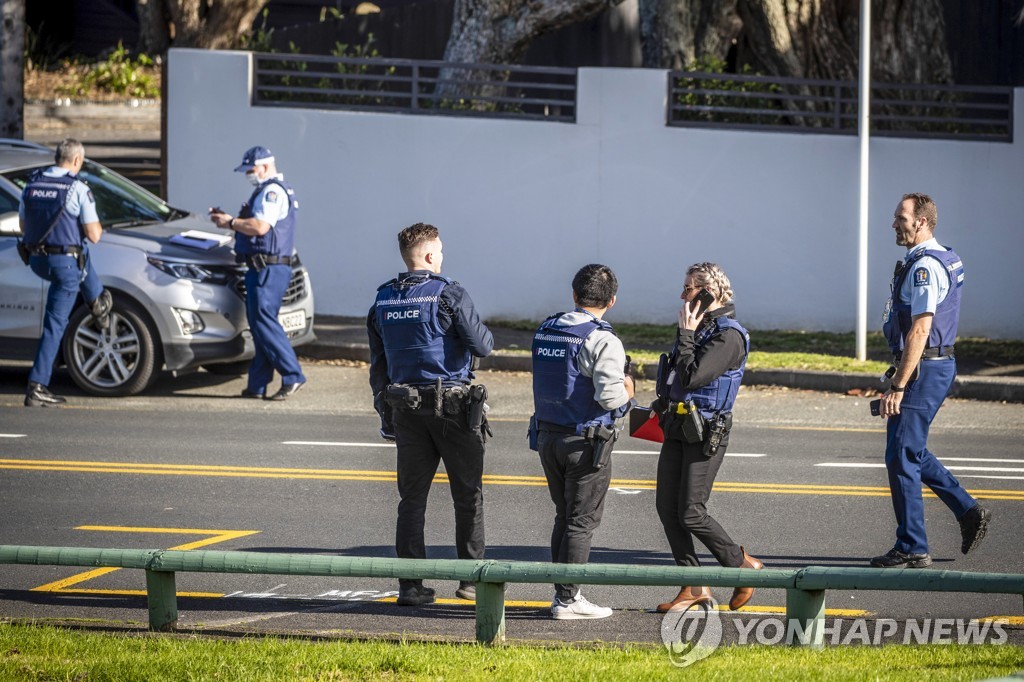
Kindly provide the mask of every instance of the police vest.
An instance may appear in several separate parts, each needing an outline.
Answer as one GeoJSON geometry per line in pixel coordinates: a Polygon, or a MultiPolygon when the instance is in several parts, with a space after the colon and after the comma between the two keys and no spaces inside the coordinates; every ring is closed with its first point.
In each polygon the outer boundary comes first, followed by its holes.
{"type": "Polygon", "coordinates": [[[282,188],[285,200],[289,201],[289,209],[286,217],[280,220],[266,233],[260,236],[248,235],[236,232],[235,239],[235,253],[241,255],[262,254],[276,256],[290,256],[294,248],[294,239],[298,208],[298,203],[294,190],[291,185],[278,178],[270,178],[259,185],[241,209],[238,218],[253,218],[252,207],[257,197],[268,185],[275,184],[282,188]]]}
{"type": "MultiPolygon", "coordinates": [[[[680,402],[692,400],[700,413],[708,419],[719,413],[731,412],[735,402],[745,369],[749,348],[749,333],[735,319],[723,315],[714,318],[714,323],[703,327],[695,334],[695,352],[697,352],[714,338],[722,334],[727,329],[735,329],[743,335],[745,346],[744,355],[739,368],[728,370],[705,386],[696,389],[683,391],[677,378],[670,387],[669,394],[670,400],[680,402]]],[[[677,348],[673,353],[673,361],[676,356],[677,348]]]]}
{"type": "Polygon", "coordinates": [[[45,235],[45,245],[56,246],[82,246],[82,236],[77,217],[70,215],[66,209],[67,201],[77,177],[71,173],[58,177],[43,176],[43,171],[36,171],[30,177],[23,191],[22,198],[24,207],[25,243],[30,246],[40,245],[45,235]],[[52,224],[53,229],[46,235],[52,224]]]}
{"type": "Polygon", "coordinates": [[[905,338],[912,325],[911,305],[900,301],[900,292],[906,278],[913,268],[914,263],[923,257],[933,257],[941,262],[950,280],[949,288],[945,297],[936,307],[928,340],[927,347],[953,346],[957,334],[961,296],[961,289],[964,279],[964,271],[961,259],[951,248],[946,251],[940,251],[927,249],[919,251],[894,274],[892,285],[892,295],[883,326],[883,332],[892,352],[897,353],[901,352],[904,346],[905,338]]]}
{"type": "Polygon", "coordinates": [[[416,276],[402,280],[397,279],[387,282],[378,289],[375,305],[375,318],[383,340],[390,382],[420,386],[433,385],[439,377],[446,386],[468,383],[471,377],[470,369],[471,355],[462,340],[452,334],[446,334],[440,325],[438,318],[441,291],[454,280],[430,273],[422,279],[416,276]]]}
{"type": "Polygon", "coordinates": [[[594,399],[594,386],[592,378],[581,375],[578,357],[586,339],[596,330],[614,331],[610,324],[595,317],[580,324],[567,327],[555,326],[556,321],[565,313],[560,313],[546,319],[535,334],[532,346],[533,389],[536,419],[564,426],[575,427],[579,433],[583,425],[597,423],[609,425],[614,422],[613,416],[594,399]]]}

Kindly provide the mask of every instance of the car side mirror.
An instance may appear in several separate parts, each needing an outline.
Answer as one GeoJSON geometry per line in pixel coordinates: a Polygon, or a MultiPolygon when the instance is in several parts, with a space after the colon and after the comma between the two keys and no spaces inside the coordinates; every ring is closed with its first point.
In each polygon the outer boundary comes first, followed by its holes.
{"type": "Polygon", "coordinates": [[[12,212],[0,215],[0,235],[21,236],[21,231],[19,217],[17,213],[12,212]]]}

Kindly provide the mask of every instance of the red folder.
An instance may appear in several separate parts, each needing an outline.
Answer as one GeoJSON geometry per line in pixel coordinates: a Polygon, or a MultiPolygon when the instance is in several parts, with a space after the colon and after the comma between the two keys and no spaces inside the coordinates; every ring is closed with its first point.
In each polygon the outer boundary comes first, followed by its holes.
{"type": "Polygon", "coordinates": [[[629,414],[629,423],[630,435],[633,437],[660,443],[664,441],[664,434],[659,422],[657,414],[645,407],[634,407],[629,414]]]}

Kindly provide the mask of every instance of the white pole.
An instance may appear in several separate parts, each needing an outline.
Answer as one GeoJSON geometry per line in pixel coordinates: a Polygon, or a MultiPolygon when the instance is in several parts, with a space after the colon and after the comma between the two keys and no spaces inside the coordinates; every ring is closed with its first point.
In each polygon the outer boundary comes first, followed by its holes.
{"type": "Polygon", "coordinates": [[[857,309],[856,332],[856,359],[863,361],[867,356],[867,314],[868,262],[868,221],[870,168],[869,161],[870,119],[870,70],[871,58],[870,39],[871,17],[871,0],[861,0],[860,33],[860,53],[858,111],[860,150],[858,269],[857,309]]]}

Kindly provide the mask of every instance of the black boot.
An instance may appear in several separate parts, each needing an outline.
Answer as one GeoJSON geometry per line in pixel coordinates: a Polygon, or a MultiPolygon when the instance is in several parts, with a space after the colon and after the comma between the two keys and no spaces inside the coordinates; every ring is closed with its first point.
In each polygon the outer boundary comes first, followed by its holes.
{"type": "Polygon", "coordinates": [[[32,407],[45,407],[59,405],[66,403],[66,399],[60,396],[54,394],[45,386],[36,382],[29,382],[24,403],[25,406],[32,407]]]}

